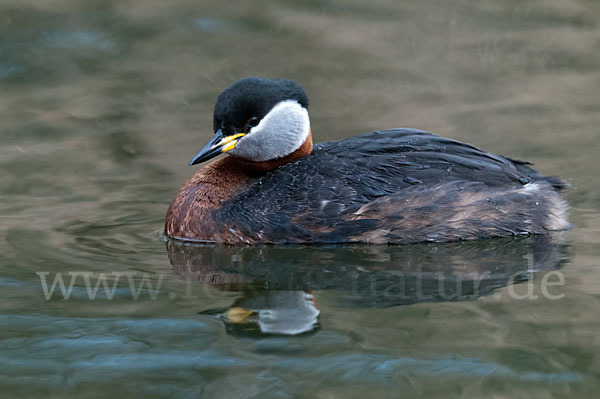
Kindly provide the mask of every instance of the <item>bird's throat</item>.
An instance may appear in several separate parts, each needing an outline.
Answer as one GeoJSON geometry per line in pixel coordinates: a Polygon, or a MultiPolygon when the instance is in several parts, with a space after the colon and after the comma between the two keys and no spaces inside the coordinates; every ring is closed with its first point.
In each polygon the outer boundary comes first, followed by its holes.
{"type": "Polygon", "coordinates": [[[295,151],[283,157],[271,160],[257,162],[253,161],[236,158],[235,160],[240,163],[240,167],[245,170],[252,172],[267,172],[278,168],[283,165],[293,162],[312,153],[313,148],[312,135],[310,130],[309,133],[303,144],[295,151]]]}

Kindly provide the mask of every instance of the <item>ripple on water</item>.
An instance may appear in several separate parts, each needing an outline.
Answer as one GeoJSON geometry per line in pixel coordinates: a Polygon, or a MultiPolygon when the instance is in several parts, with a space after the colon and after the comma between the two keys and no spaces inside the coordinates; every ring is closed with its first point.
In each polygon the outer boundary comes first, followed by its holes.
{"type": "Polygon", "coordinates": [[[21,73],[24,69],[24,68],[16,64],[8,63],[0,63],[0,80],[10,79],[11,78],[16,76],[21,73]]]}
{"type": "Polygon", "coordinates": [[[72,388],[83,382],[97,383],[135,378],[139,383],[142,378],[146,390],[155,391],[165,388],[162,379],[170,377],[180,381],[195,381],[204,371],[223,381],[235,374],[241,379],[250,376],[258,378],[267,371],[278,378],[298,380],[309,380],[321,375],[342,383],[385,384],[397,383],[399,376],[480,378],[497,377],[519,381],[551,383],[568,383],[580,381],[583,376],[574,372],[542,372],[534,370],[518,370],[492,361],[446,354],[423,358],[387,353],[340,352],[338,347],[325,352],[321,346],[317,354],[311,349],[310,340],[304,342],[282,337],[262,340],[259,344],[263,356],[256,357],[256,351],[247,351],[244,346],[214,344],[215,326],[194,319],[167,319],[68,318],[43,315],[15,316],[1,315],[0,320],[3,330],[0,334],[0,382],[12,385],[26,382],[38,387],[58,386],[62,389],[72,388]],[[15,330],[28,331],[28,335],[15,338],[10,335],[15,330]],[[289,345],[291,350],[275,350],[289,345]]]}
{"type": "Polygon", "coordinates": [[[220,20],[212,18],[198,17],[192,20],[192,26],[195,30],[203,32],[215,32],[224,28],[225,24],[220,20]]]}
{"type": "Polygon", "coordinates": [[[114,41],[108,38],[104,34],[95,31],[77,30],[72,31],[60,30],[55,30],[42,33],[42,42],[49,47],[67,49],[78,49],[83,48],[99,50],[109,50],[115,47],[114,41]]]}

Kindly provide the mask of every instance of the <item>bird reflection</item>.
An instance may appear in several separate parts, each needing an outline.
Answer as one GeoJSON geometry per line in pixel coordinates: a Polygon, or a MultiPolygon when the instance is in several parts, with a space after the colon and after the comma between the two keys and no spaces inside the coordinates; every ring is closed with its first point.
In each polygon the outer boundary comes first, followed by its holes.
{"type": "Polygon", "coordinates": [[[286,335],[305,334],[319,329],[318,318],[320,311],[317,305],[315,291],[333,290],[339,306],[360,307],[385,307],[426,302],[452,301],[473,299],[493,293],[496,289],[530,279],[535,272],[561,268],[569,259],[569,248],[559,234],[521,238],[455,242],[447,244],[427,244],[396,246],[235,246],[194,244],[171,240],[167,244],[168,254],[175,273],[183,278],[210,285],[220,290],[240,292],[240,297],[227,309],[212,309],[201,313],[217,315],[223,321],[228,333],[235,335],[256,336],[277,334],[286,335]]]}

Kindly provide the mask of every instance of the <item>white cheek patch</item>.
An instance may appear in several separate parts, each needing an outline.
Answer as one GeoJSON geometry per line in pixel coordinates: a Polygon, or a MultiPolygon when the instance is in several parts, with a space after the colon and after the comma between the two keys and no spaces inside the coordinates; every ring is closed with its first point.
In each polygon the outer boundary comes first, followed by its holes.
{"type": "Polygon", "coordinates": [[[262,120],[244,136],[240,138],[234,149],[227,152],[239,157],[258,162],[281,158],[294,152],[306,141],[310,131],[310,122],[307,110],[294,100],[287,100],[276,104],[262,120]]]}

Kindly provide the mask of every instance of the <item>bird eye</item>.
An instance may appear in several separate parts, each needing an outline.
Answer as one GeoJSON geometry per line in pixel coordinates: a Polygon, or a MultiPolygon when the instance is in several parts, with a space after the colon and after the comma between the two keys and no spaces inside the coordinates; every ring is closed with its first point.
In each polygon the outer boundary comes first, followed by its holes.
{"type": "Polygon", "coordinates": [[[259,121],[257,117],[253,117],[249,119],[248,124],[249,127],[254,127],[258,125],[259,123],[259,121]]]}

